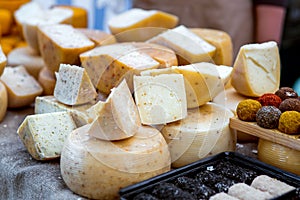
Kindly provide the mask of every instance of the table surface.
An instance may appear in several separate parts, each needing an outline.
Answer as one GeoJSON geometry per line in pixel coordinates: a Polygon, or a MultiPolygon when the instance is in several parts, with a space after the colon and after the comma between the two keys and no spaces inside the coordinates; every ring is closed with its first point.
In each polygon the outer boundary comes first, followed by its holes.
{"type": "MultiPolygon", "coordinates": [[[[75,199],[85,199],[85,198],[78,196],[68,189],[61,176],[60,171],[59,159],[52,161],[37,161],[31,157],[17,134],[17,129],[27,115],[33,114],[33,107],[27,107],[27,108],[15,110],[8,110],[4,119],[0,124],[0,179],[2,183],[0,185],[0,199],[10,199],[14,200],[23,199],[59,199],[61,200],[66,199],[70,200],[75,199]]],[[[251,157],[256,157],[256,151],[257,143],[244,143],[242,144],[237,144],[237,152],[244,154],[251,157]]]]}

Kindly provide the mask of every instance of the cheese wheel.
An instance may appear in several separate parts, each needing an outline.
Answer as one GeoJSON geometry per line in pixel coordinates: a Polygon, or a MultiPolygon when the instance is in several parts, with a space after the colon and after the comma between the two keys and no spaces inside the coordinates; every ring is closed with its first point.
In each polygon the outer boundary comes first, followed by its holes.
{"type": "Polygon", "coordinates": [[[42,87],[43,89],[43,95],[53,95],[56,82],[56,79],[54,73],[47,68],[48,67],[43,67],[40,71],[38,77],[38,81],[42,87]]]}
{"type": "Polygon", "coordinates": [[[246,96],[253,97],[258,97],[266,93],[273,93],[278,90],[280,81],[280,63],[279,52],[278,47],[276,42],[271,41],[259,44],[248,44],[241,47],[236,59],[234,63],[234,68],[232,74],[231,84],[235,88],[237,92],[246,96]]]}
{"type": "Polygon", "coordinates": [[[31,105],[29,104],[33,103],[36,97],[42,94],[43,90],[42,88],[36,80],[26,71],[25,67],[21,66],[16,66],[18,67],[6,67],[1,77],[1,80],[5,85],[7,89],[8,95],[8,107],[11,108],[16,108],[31,105]]]}
{"type": "Polygon", "coordinates": [[[45,65],[42,57],[37,53],[30,48],[31,47],[25,46],[27,47],[21,47],[13,49],[8,55],[7,58],[7,64],[10,66],[17,66],[22,65],[26,68],[27,72],[35,78],[37,79],[40,71],[45,65]]]}
{"type": "MultiPolygon", "coordinates": [[[[147,42],[159,44],[167,47],[173,50],[179,56],[185,60],[189,63],[204,62],[211,62],[216,50],[216,48],[201,38],[182,25],[164,32],[148,40],[147,42]]],[[[179,64],[187,64],[182,62],[181,63],[179,59],[179,64]]]]}
{"type": "Polygon", "coordinates": [[[1,31],[3,35],[9,34],[11,32],[11,28],[13,23],[13,19],[12,14],[9,10],[5,9],[2,9],[2,7],[0,7],[0,21],[1,31]]]}
{"type": "Polygon", "coordinates": [[[3,72],[7,62],[7,58],[2,50],[1,44],[0,46],[0,76],[1,76],[3,72]]]}
{"type": "Polygon", "coordinates": [[[225,151],[234,151],[236,143],[236,135],[234,131],[229,128],[229,119],[235,115],[229,110],[221,106],[214,103],[208,103],[198,108],[190,109],[189,108],[187,117],[182,120],[165,125],[161,131],[168,144],[172,160],[172,167],[180,167],[191,163],[203,158],[225,151]]]}
{"type": "Polygon", "coordinates": [[[298,151],[282,145],[266,140],[260,138],[258,144],[258,159],[266,163],[284,170],[295,174],[300,175],[300,152],[298,151]]]}
{"type": "Polygon", "coordinates": [[[119,189],[171,170],[170,169],[170,154],[166,143],[160,132],[153,128],[145,126],[141,126],[137,133],[133,137],[115,142],[100,140],[90,136],[86,133],[89,124],[73,131],[68,138],[63,149],[61,156],[60,165],[62,177],[66,184],[73,192],[91,199],[119,199],[119,189]]]}
{"type": "Polygon", "coordinates": [[[153,27],[172,28],[176,26],[178,22],[178,17],[174,15],[164,12],[157,10],[145,10],[138,8],[133,8],[118,15],[112,18],[108,21],[108,25],[110,30],[113,34],[117,34],[126,31],[138,28],[149,27],[153,27]]]}
{"type": "Polygon", "coordinates": [[[5,86],[0,80],[0,123],[3,120],[6,114],[8,104],[8,100],[7,91],[5,86]]]}
{"type": "Polygon", "coordinates": [[[88,14],[86,9],[82,7],[79,7],[71,5],[56,5],[53,7],[58,8],[62,8],[69,9],[73,12],[71,20],[72,21],[71,24],[74,28],[86,28],[88,25],[88,14]]]}
{"type": "Polygon", "coordinates": [[[69,25],[58,24],[56,25],[49,25],[39,26],[38,33],[38,39],[40,47],[41,54],[48,69],[52,71],[58,71],[59,67],[61,63],[68,64],[76,65],[80,65],[79,55],[83,52],[90,50],[94,47],[94,43],[90,40],[83,34],[69,25]]]}
{"type": "Polygon", "coordinates": [[[28,115],[19,127],[17,131],[20,138],[33,158],[37,160],[49,160],[57,158],[60,156],[64,143],[69,134],[76,128],[76,126],[72,118],[68,112],[57,112],[53,113],[50,113],[34,115],[28,115]]]}
{"type": "Polygon", "coordinates": [[[85,35],[92,41],[98,45],[102,46],[103,45],[107,45],[116,43],[116,39],[114,35],[107,33],[106,32],[94,29],[78,28],[76,29],[78,30],[85,35]]]}
{"type": "Polygon", "coordinates": [[[233,61],[233,46],[231,36],[227,33],[223,31],[219,30],[203,28],[191,28],[190,30],[197,35],[212,45],[216,47],[216,51],[213,57],[213,60],[216,65],[224,65],[231,66],[233,61]]]}

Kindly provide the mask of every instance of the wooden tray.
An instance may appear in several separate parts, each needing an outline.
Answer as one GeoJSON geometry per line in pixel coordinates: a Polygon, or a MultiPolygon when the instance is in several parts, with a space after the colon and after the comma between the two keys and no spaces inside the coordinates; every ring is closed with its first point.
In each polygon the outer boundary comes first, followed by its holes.
{"type": "Polygon", "coordinates": [[[234,117],[230,119],[230,127],[239,131],[244,132],[248,134],[253,135],[266,140],[283,145],[290,148],[300,151],[300,135],[291,135],[281,132],[277,129],[266,129],[259,126],[258,126],[256,122],[247,122],[240,120],[236,117],[234,117]]]}

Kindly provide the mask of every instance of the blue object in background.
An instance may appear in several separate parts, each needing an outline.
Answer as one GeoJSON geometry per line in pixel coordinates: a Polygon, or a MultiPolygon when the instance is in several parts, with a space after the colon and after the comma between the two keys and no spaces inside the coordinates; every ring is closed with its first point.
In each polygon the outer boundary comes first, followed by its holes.
{"type": "Polygon", "coordinates": [[[66,5],[71,5],[72,1],[73,0],[57,0],[57,4],[66,5]]]}

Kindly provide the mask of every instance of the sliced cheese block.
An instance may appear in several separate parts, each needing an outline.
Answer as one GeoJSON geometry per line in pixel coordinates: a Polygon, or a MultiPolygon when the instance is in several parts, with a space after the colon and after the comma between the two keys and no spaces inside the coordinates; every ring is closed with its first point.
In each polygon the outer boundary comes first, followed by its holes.
{"type": "MultiPolygon", "coordinates": [[[[175,51],[176,54],[185,60],[189,63],[203,62],[207,62],[212,61],[212,57],[214,56],[216,49],[217,48],[213,46],[182,25],[172,29],[164,32],[150,39],[148,42],[153,43],[159,44],[167,47],[175,51]]],[[[179,62],[179,64],[187,64],[183,63],[179,62]]]]}
{"type": "Polygon", "coordinates": [[[47,68],[48,67],[43,67],[40,71],[38,75],[38,79],[37,79],[41,86],[42,86],[43,90],[43,95],[52,95],[54,94],[54,90],[56,82],[56,79],[54,73],[47,68]]]}
{"type": "Polygon", "coordinates": [[[60,67],[58,73],[56,73],[56,82],[54,90],[54,95],[58,101],[67,105],[78,105],[90,102],[96,99],[97,95],[96,89],[94,87],[85,69],[81,67],[74,65],[64,64],[60,64],[60,67]]]}
{"type": "Polygon", "coordinates": [[[216,51],[214,57],[213,55],[213,60],[215,64],[220,65],[224,65],[231,66],[233,61],[233,46],[231,36],[227,33],[223,31],[219,30],[203,28],[191,28],[190,30],[197,35],[203,39],[207,42],[216,47],[216,51]]]}
{"type": "Polygon", "coordinates": [[[222,106],[212,103],[208,103],[198,108],[190,109],[188,111],[187,117],[182,120],[165,125],[161,131],[168,144],[172,160],[172,167],[180,167],[186,165],[203,158],[225,151],[234,151],[236,143],[236,135],[234,131],[229,128],[229,119],[235,115],[232,112],[222,106]]]}
{"type": "Polygon", "coordinates": [[[34,115],[28,115],[19,127],[17,131],[20,138],[33,158],[37,160],[47,160],[54,159],[60,157],[61,152],[65,141],[68,136],[76,127],[76,126],[72,118],[68,112],[56,112],[54,113],[50,113],[34,115]]]}
{"type": "Polygon", "coordinates": [[[16,66],[18,67],[6,67],[1,77],[1,80],[5,85],[7,89],[8,95],[8,107],[11,108],[16,108],[31,105],[29,104],[33,103],[36,97],[42,94],[43,90],[42,88],[36,80],[26,71],[25,67],[21,66],[16,66]]]}
{"type": "Polygon", "coordinates": [[[71,5],[56,5],[53,7],[58,8],[62,8],[69,9],[73,12],[71,21],[72,19],[71,25],[75,28],[86,28],[88,25],[88,14],[86,9],[82,7],[79,7],[71,5]]]}
{"type": "Polygon", "coordinates": [[[2,9],[0,6],[0,21],[1,31],[3,35],[8,34],[11,32],[11,28],[13,23],[13,17],[10,11],[6,9],[2,9]]]}
{"type": "Polygon", "coordinates": [[[36,97],[35,102],[34,113],[37,114],[50,113],[55,112],[66,111],[70,113],[77,127],[80,127],[84,125],[92,122],[94,118],[92,118],[88,115],[86,111],[94,105],[95,105],[95,102],[91,102],[86,104],[75,106],[70,106],[60,103],[54,96],[48,95],[50,96],[40,96],[36,97]]]}
{"type": "Polygon", "coordinates": [[[147,27],[155,27],[172,28],[176,26],[178,22],[178,17],[174,15],[164,12],[157,10],[145,10],[137,8],[133,8],[112,18],[108,21],[108,25],[110,30],[113,34],[117,34],[133,29],[147,27]]]}
{"type": "Polygon", "coordinates": [[[3,120],[6,114],[8,104],[8,100],[7,91],[5,86],[0,80],[0,123],[3,120]]]}
{"type": "Polygon", "coordinates": [[[0,46],[0,76],[1,76],[7,63],[7,58],[2,50],[1,44],[0,46]]]}
{"type": "Polygon", "coordinates": [[[161,74],[163,75],[151,76],[134,76],[134,95],[135,99],[138,109],[142,124],[152,125],[159,124],[165,124],[171,122],[177,121],[186,117],[187,113],[187,108],[186,95],[184,85],[184,80],[183,75],[179,74],[161,74]]]}
{"type": "Polygon", "coordinates": [[[111,34],[107,33],[106,32],[94,29],[79,28],[76,30],[78,30],[85,35],[92,41],[98,45],[103,46],[101,45],[106,45],[113,44],[117,42],[115,36],[111,34]]]}
{"type": "Polygon", "coordinates": [[[259,44],[248,44],[241,47],[237,57],[234,63],[234,68],[233,70],[231,84],[236,90],[238,92],[246,96],[254,97],[258,97],[265,93],[273,93],[278,90],[280,81],[280,59],[279,54],[278,47],[276,42],[271,41],[259,44]]]}
{"type": "Polygon", "coordinates": [[[113,88],[108,98],[105,102],[100,101],[95,105],[88,110],[93,115],[90,117],[95,119],[91,124],[87,132],[92,136],[104,140],[119,140],[128,138],[133,136],[137,131],[141,125],[140,119],[137,108],[133,99],[130,91],[125,80],[124,80],[115,88],[113,88]]]}
{"type": "Polygon", "coordinates": [[[153,128],[145,126],[141,126],[134,136],[128,139],[117,141],[106,141],[97,139],[86,133],[90,125],[87,125],[74,130],[68,138],[63,149],[61,156],[60,165],[62,177],[66,184],[73,192],[91,199],[119,199],[119,189],[171,170],[170,169],[170,154],[166,143],[160,132],[153,128]]]}
{"type": "Polygon", "coordinates": [[[56,25],[51,25],[39,26],[38,33],[38,39],[40,47],[41,54],[48,69],[52,71],[58,71],[60,63],[69,64],[80,65],[79,53],[80,54],[93,48],[95,44],[90,40],[82,33],[71,26],[62,24],[58,24],[56,25]]]}
{"type": "Polygon", "coordinates": [[[40,71],[45,65],[43,59],[37,52],[32,50],[30,47],[26,46],[27,47],[22,47],[16,48],[9,53],[7,57],[7,64],[10,66],[16,66],[23,65],[26,69],[28,73],[37,79],[40,71]]]}

